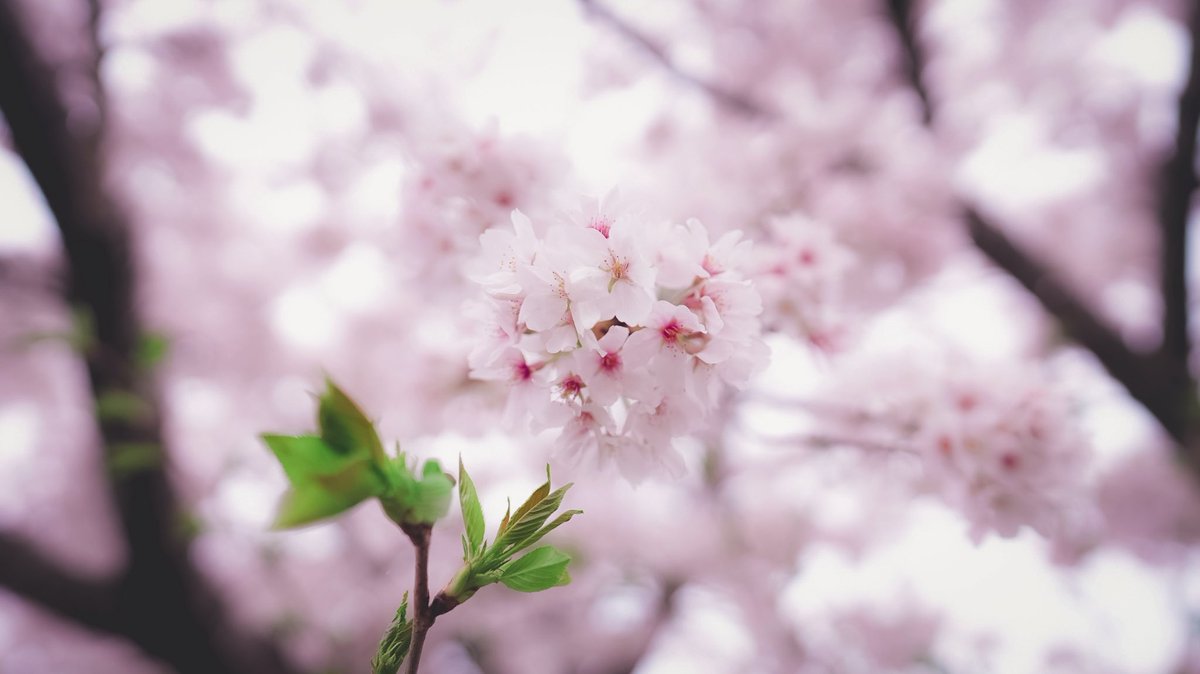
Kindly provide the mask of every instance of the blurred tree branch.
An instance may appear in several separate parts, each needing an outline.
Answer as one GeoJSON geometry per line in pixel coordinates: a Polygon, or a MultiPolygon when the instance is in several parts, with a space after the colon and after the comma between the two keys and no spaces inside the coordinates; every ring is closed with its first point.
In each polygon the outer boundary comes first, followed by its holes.
{"type": "Polygon", "coordinates": [[[751,117],[764,116],[767,112],[761,105],[742,94],[728,89],[719,84],[705,80],[680,68],[671,58],[664,48],[643,32],[612,11],[599,0],[578,0],[587,15],[610,27],[616,33],[648,55],[675,78],[688,85],[705,92],[720,104],[737,113],[751,117]]]}
{"type": "Polygon", "coordinates": [[[923,123],[929,127],[933,120],[933,107],[930,95],[926,88],[921,74],[923,66],[921,52],[917,41],[914,20],[911,10],[911,0],[885,0],[889,16],[901,45],[905,77],[920,101],[923,123]]]}
{"type": "Polygon", "coordinates": [[[1172,376],[1171,365],[1155,353],[1141,354],[1133,352],[1117,334],[1100,320],[1090,309],[1050,272],[1047,266],[1022,249],[1006,235],[977,211],[969,207],[965,210],[968,230],[975,245],[998,267],[1007,273],[1033,295],[1048,313],[1057,318],[1068,335],[1095,355],[1110,374],[1127,389],[1131,396],[1149,410],[1168,432],[1179,441],[1182,437],[1172,412],[1174,402],[1171,391],[1166,385],[1172,376]]]}
{"type": "MultiPolygon", "coordinates": [[[[1181,97],[1179,124],[1175,152],[1164,168],[1164,190],[1159,212],[1162,229],[1164,332],[1162,347],[1158,353],[1136,353],[1044,264],[1005,235],[1003,230],[969,205],[964,208],[971,240],[994,264],[1014,278],[1037,298],[1045,310],[1059,320],[1068,335],[1093,353],[1113,377],[1159,421],[1168,434],[1184,447],[1183,455],[1193,469],[1200,472],[1200,463],[1194,456],[1194,430],[1189,428],[1187,412],[1194,384],[1187,370],[1188,349],[1185,238],[1191,194],[1195,181],[1193,168],[1195,139],[1200,108],[1200,58],[1193,47],[1187,86],[1181,97]]],[[[921,102],[926,125],[932,125],[935,112],[922,76],[926,60],[916,35],[916,23],[911,0],[886,0],[887,13],[904,52],[905,74],[921,102]]],[[[1194,2],[1189,22],[1193,46],[1200,43],[1200,10],[1194,2]]]]}
{"type": "Polygon", "coordinates": [[[1195,420],[1191,418],[1196,383],[1190,371],[1189,303],[1187,281],[1187,232],[1193,192],[1196,185],[1195,162],[1197,132],[1200,121],[1200,2],[1191,2],[1188,19],[1191,53],[1186,83],[1178,101],[1176,137],[1172,153],[1162,167],[1160,197],[1158,215],[1162,236],[1160,244],[1161,265],[1160,280],[1164,306],[1162,342],[1160,352],[1170,371],[1169,385],[1174,402],[1175,423],[1182,431],[1184,441],[1192,446],[1199,440],[1195,420]]]}
{"type": "MultiPolygon", "coordinates": [[[[50,587],[59,582],[88,596],[101,592],[40,559],[28,547],[9,542],[14,558],[0,566],[0,581],[18,593],[89,626],[124,635],[147,652],[185,673],[231,672],[266,673],[291,671],[278,649],[268,641],[236,633],[216,593],[189,561],[189,543],[178,525],[184,515],[170,484],[164,440],[152,378],[137,358],[142,329],[136,306],[135,266],[131,239],[126,221],[104,186],[103,111],[67,109],[55,89],[55,74],[41,59],[23,28],[16,3],[0,1],[0,108],[8,124],[14,145],[41,190],[60,231],[70,277],[65,300],[92,317],[96,346],[84,352],[92,393],[97,400],[114,392],[139,397],[145,412],[131,417],[105,417],[97,419],[110,472],[109,485],[127,547],[127,566],[115,583],[112,611],[106,613],[101,604],[72,605],[50,587]]],[[[94,31],[99,24],[99,4],[92,2],[89,24],[94,31]]],[[[98,78],[99,62],[89,64],[89,72],[98,78]]],[[[96,105],[104,104],[98,80],[96,105]]]]}
{"type": "Polygon", "coordinates": [[[61,567],[56,561],[49,559],[28,542],[12,535],[0,532],[0,583],[21,597],[65,619],[99,631],[110,632],[117,587],[101,580],[83,577],[61,567]]]}

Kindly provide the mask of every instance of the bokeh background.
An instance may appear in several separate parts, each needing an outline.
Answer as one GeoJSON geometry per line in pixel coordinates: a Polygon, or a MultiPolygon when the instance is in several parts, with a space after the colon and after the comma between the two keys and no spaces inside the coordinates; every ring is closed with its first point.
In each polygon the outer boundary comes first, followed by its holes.
{"type": "MultiPolygon", "coordinates": [[[[530,491],[549,460],[585,514],[554,535],[575,557],[572,585],[528,597],[492,586],[434,627],[423,668],[446,673],[815,672],[1182,674],[1200,672],[1200,501],[1195,490],[1200,458],[1188,291],[1199,279],[1190,224],[1200,80],[1193,51],[1200,13],[1179,0],[662,0],[516,0],[0,0],[0,641],[0,672],[361,672],[412,575],[409,545],[374,505],[297,533],[268,530],[285,478],[256,434],[307,430],[323,375],[333,375],[409,453],[470,466],[493,528],[506,499],[530,491]],[[757,245],[749,272],[762,292],[771,366],[745,391],[733,392],[702,433],[680,440],[688,475],[631,484],[609,469],[560,461],[554,433],[529,437],[500,428],[504,388],[470,379],[466,357],[482,328],[465,270],[485,229],[506,225],[513,208],[544,222],[581,197],[613,192],[651,219],[701,218],[714,233],[740,229],[757,245]],[[939,464],[937,449],[946,433],[992,447],[1033,407],[1040,428],[1019,447],[1034,468],[1002,489],[939,464]]],[[[435,533],[432,583],[438,588],[457,568],[460,534],[454,513],[435,533]]]]}

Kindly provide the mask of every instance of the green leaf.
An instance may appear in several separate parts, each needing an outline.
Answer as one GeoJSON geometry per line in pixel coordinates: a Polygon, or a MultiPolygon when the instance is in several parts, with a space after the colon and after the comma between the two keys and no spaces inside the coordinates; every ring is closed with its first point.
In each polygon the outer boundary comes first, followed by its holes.
{"type": "Polygon", "coordinates": [[[96,414],[101,421],[112,421],[134,423],[148,419],[152,412],[152,408],[146,400],[132,392],[116,389],[109,389],[99,395],[96,401],[96,414]]]}
{"type": "Polygon", "coordinates": [[[193,512],[184,510],[180,512],[176,515],[174,528],[177,535],[184,540],[193,540],[206,531],[207,526],[205,522],[200,516],[193,512]]]}
{"type": "Polygon", "coordinates": [[[114,476],[120,478],[126,477],[141,471],[159,467],[163,459],[161,447],[157,443],[143,442],[112,443],[108,448],[107,457],[107,466],[114,476]]]}
{"type": "Polygon", "coordinates": [[[570,579],[567,569],[571,557],[551,546],[544,546],[534,550],[505,567],[500,575],[500,582],[511,589],[523,592],[536,592],[569,583],[570,579]]]}
{"type": "Polygon", "coordinates": [[[443,472],[439,463],[432,460],[426,462],[423,468],[421,480],[417,480],[405,464],[405,457],[401,455],[391,460],[388,467],[389,483],[386,493],[381,495],[381,502],[388,517],[398,524],[432,524],[447,514],[453,492],[454,480],[443,472]]]}
{"type": "Polygon", "coordinates": [[[500,524],[499,528],[498,533],[502,533],[508,526],[510,521],[511,515],[511,499],[506,499],[507,505],[506,512],[500,524]]]}
{"type": "Polygon", "coordinates": [[[330,491],[312,484],[295,487],[287,492],[282,499],[273,527],[279,529],[303,526],[340,513],[353,507],[371,495],[364,490],[330,491]]]}
{"type": "Polygon", "coordinates": [[[560,506],[566,492],[571,488],[572,484],[568,484],[548,494],[531,508],[523,512],[519,510],[513,516],[509,526],[503,534],[498,535],[493,545],[496,554],[510,555],[528,546],[525,541],[534,536],[539,529],[560,506]]]}
{"type": "Polygon", "coordinates": [[[402,601],[388,629],[382,638],[376,653],[371,662],[372,674],[395,674],[399,669],[410,649],[413,623],[407,619],[408,596],[406,592],[402,601]]]}
{"type": "Polygon", "coordinates": [[[343,512],[369,497],[382,494],[385,490],[384,480],[373,464],[370,457],[340,454],[322,438],[311,436],[289,436],[263,433],[262,439],[274,453],[284,469],[292,488],[283,498],[274,527],[281,528],[300,526],[343,512]]]}
{"type": "Polygon", "coordinates": [[[170,343],[168,338],[161,333],[153,332],[148,332],[142,334],[136,346],[135,361],[141,369],[150,369],[162,362],[169,350],[170,343]]]}
{"type": "MultiPolygon", "coordinates": [[[[471,555],[478,554],[481,550],[485,532],[485,519],[475,486],[466,470],[460,457],[458,492],[462,514],[466,531],[466,537],[471,555]]],[[[464,558],[469,556],[464,550],[464,558]]]]}
{"type": "Polygon", "coordinates": [[[362,457],[348,456],[338,452],[322,438],[314,436],[290,436],[274,434],[261,434],[261,438],[278,458],[291,483],[314,481],[320,476],[328,476],[338,474],[364,462],[362,457]]]}
{"type": "Polygon", "coordinates": [[[515,550],[518,550],[530,547],[539,541],[546,535],[563,524],[571,520],[575,516],[584,512],[578,509],[572,509],[561,514],[550,523],[525,540],[519,541],[515,550]]]}
{"type": "Polygon", "coordinates": [[[507,517],[502,525],[502,530],[497,532],[498,538],[507,528],[507,526],[520,520],[527,513],[544,500],[550,492],[550,479],[548,472],[547,481],[537,488],[531,495],[518,509],[512,516],[511,519],[507,517]]]}
{"type": "Polygon", "coordinates": [[[425,463],[421,480],[417,483],[408,509],[410,513],[409,521],[424,524],[432,524],[447,514],[453,492],[454,484],[452,479],[442,471],[440,464],[436,461],[430,460],[425,463]]]}
{"type": "Polygon", "coordinates": [[[370,455],[382,464],[387,460],[381,441],[372,422],[368,419],[359,406],[331,380],[326,379],[326,392],[319,398],[318,419],[321,437],[337,452],[350,455],[370,455]]]}

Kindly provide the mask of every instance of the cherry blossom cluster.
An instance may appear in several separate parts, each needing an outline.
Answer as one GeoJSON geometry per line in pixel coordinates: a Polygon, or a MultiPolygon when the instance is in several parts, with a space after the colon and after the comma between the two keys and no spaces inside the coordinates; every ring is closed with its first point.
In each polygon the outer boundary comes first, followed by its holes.
{"type": "Polygon", "coordinates": [[[407,148],[411,164],[402,189],[400,217],[405,248],[425,251],[422,255],[414,256],[419,275],[428,282],[429,289],[460,286],[461,266],[445,262],[469,259],[474,253],[481,233],[492,227],[506,224],[512,209],[535,214],[543,209],[542,196],[561,188],[569,173],[560,169],[563,159],[530,138],[503,136],[493,128],[478,130],[450,118],[429,125],[407,148]]]}
{"type": "Polygon", "coordinates": [[[868,449],[891,449],[916,456],[921,462],[917,489],[934,493],[967,518],[975,541],[992,532],[1010,538],[1026,525],[1056,543],[1094,535],[1094,504],[1090,504],[1091,448],[1073,393],[1038,369],[966,362],[936,364],[923,357],[901,364],[890,357],[884,360],[865,359],[841,372],[828,407],[817,407],[819,432],[868,449]]]}
{"type": "Polygon", "coordinates": [[[470,357],[472,373],[477,379],[508,382],[507,421],[536,431],[561,428],[560,446],[567,457],[613,460],[624,477],[634,482],[653,472],[680,474],[683,464],[672,440],[698,429],[726,386],[742,387],[767,362],[767,349],[760,337],[761,300],[753,285],[738,272],[751,246],[733,231],[713,242],[701,222],[691,219],[684,225],[646,222],[601,204],[536,224],[518,210],[512,213],[513,228],[494,228],[481,236],[483,255],[473,279],[486,289],[489,329],[470,357]]]}
{"type": "Polygon", "coordinates": [[[845,302],[843,295],[848,275],[856,269],[854,252],[838,240],[833,228],[826,223],[812,219],[798,211],[785,216],[771,218],[766,224],[766,233],[772,245],[757,248],[754,279],[764,298],[765,315],[772,317],[766,328],[797,332],[817,349],[830,350],[840,346],[846,331],[845,302]]]}
{"type": "Polygon", "coordinates": [[[1012,537],[1024,524],[1048,537],[1059,537],[1085,499],[1084,481],[1089,446],[1071,409],[1071,399],[1034,372],[976,372],[951,376],[928,402],[916,439],[943,498],[964,512],[977,539],[989,530],[1012,537]]]}

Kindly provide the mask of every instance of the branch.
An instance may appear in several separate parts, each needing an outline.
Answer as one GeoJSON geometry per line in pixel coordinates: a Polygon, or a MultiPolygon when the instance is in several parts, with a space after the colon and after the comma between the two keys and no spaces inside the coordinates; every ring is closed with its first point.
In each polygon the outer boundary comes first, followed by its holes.
{"type": "Polygon", "coordinates": [[[933,119],[933,107],[929,93],[924,84],[922,73],[923,63],[919,46],[916,40],[914,21],[911,10],[911,0],[886,0],[889,16],[903,50],[904,73],[914,92],[918,97],[921,105],[923,123],[927,126],[931,126],[933,119]]]}
{"type": "MultiPolygon", "coordinates": [[[[1195,383],[1189,371],[1190,341],[1188,328],[1189,316],[1187,278],[1187,234],[1192,195],[1196,182],[1194,165],[1195,161],[1197,130],[1200,119],[1200,3],[1192,2],[1188,22],[1191,45],[1191,56],[1187,80],[1178,102],[1177,128],[1173,152],[1162,167],[1162,186],[1158,214],[1161,231],[1161,286],[1164,307],[1161,352],[1175,374],[1170,381],[1176,397],[1181,428],[1186,428],[1187,409],[1195,383]]],[[[1196,428],[1187,432],[1194,441],[1196,428]]]]}
{"type": "Polygon", "coordinates": [[[698,76],[683,70],[675,64],[666,50],[647,35],[616,14],[599,0],[579,0],[586,14],[606,24],[620,36],[641,50],[657,62],[669,73],[681,82],[705,92],[721,105],[736,113],[751,117],[759,117],[766,116],[767,112],[762,106],[742,94],[730,90],[716,83],[705,80],[698,76]]]}
{"type": "Polygon", "coordinates": [[[1036,297],[1046,311],[1057,318],[1068,335],[1095,355],[1111,376],[1123,385],[1134,399],[1146,407],[1176,440],[1182,440],[1182,434],[1174,414],[1172,392],[1163,385],[1169,378],[1169,366],[1154,354],[1138,354],[1131,351],[1120,337],[1091,312],[1089,308],[1049,272],[1046,266],[1021,249],[1001,231],[972,209],[968,209],[966,215],[969,232],[974,243],[998,267],[1006,272],[1036,297]]]}
{"type": "MultiPolygon", "coordinates": [[[[1176,365],[1157,354],[1141,354],[1132,352],[1122,339],[1040,261],[1007,237],[1002,230],[971,207],[964,206],[969,232],[974,245],[997,266],[1015,279],[1033,295],[1047,312],[1058,319],[1069,336],[1096,356],[1111,376],[1154,416],[1171,437],[1183,445],[1185,440],[1184,402],[1177,383],[1176,365]]],[[[905,53],[905,70],[911,85],[925,105],[927,123],[933,122],[934,112],[921,76],[925,59],[915,35],[911,0],[887,0],[888,15],[905,53]]],[[[1186,223],[1187,202],[1191,187],[1190,164],[1193,150],[1188,146],[1188,186],[1183,197],[1182,223],[1186,223]]],[[[1182,264],[1183,246],[1170,253],[1173,264],[1182,264]]],[[[1190,135],[1194,144],[1196,129],[1193,115],[1190,135]]],[[[1197,93],[1193,92],[1188,105],[1195,107],[1197,93]]],[[[1197,78],[1194,67],[1188,83],[1197,78]]],[[[1182,337],[1186,347],[1186,328],[1182,337]]]]}
{"type": "Polygon", "coordinates": [[[432,527],[428,525],[409,525],[402,528],[413,543],[415,556],[415,563],[413,597],[413,615],[412,639],[405,672],[409,674],[417,674],[426,636],[436,617],[431,610],[429,593],[428,568],[432,527]]]}
{"type": "Polygon", "coordinates": [[[143,413],[123,418],[104,417],[97,420],[109,466],[127,468],[109,472],[109,487],[128,548],[128,564],[118,584],[115,611],[109,616],[92,615],[93,621],[124,635],[147,652],[185,673],[229,672],[282,673],[291,670],[272,643],[234,633],[216,593],[190,564],[188,541],[177,532],[182,513],[168,478],[164,440],[152,377],[136,360],[142,327],[136,309],[134,261],[130,236],[122,215],[106,192],[103,182],[102,128],[99,123],[83,130],[68,121],[68,111],[55,91],[55,75],[40,59],[23,28],[14,2],[0,2],[0,109],[9,124],[14,146],[42,191],[60,231],[70,277],[65,300],[93,318],[94,346],[84,354],[94,399],[116,392],[141,399],[143,413]],[[138,463],[128,468],[132,452],[138,463]]]}
{"type": "Polygon", "coordinates": [[[63,568],[55,561],[48,558],[26,541],[11,534],[0,533],[0,584],[26,600],[32,602],[64,619],[96,630],[111,631],[110,625],[116,598],[114,585],[103,581],[85,578],[63,568]]]}

